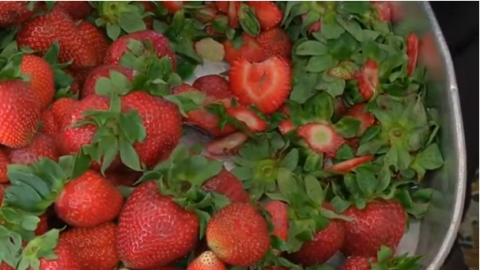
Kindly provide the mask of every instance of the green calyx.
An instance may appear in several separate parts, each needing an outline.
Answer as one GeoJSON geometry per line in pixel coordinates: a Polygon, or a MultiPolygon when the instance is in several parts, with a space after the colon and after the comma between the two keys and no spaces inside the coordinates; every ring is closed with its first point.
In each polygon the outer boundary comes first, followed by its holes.
{"type": "Polygon", "coordinates": [[[260,32],[260,24],[258,20],[257,19],[255,12],[251,7],[247,5],[242,3],[239,10],[238,14],[239,20],[241,27],[245,32],[251,36],[257,36],[260,32]]]}
{"type": "Polygon", "coordinates": [[[30,268],[34,270],[40,270],[40,259],[53,260],[57,259],[58,257],[54,250],[57,246],[60,230],[54,229],[46,233],[41,236],[39,236],[29,242],[27,246],[23,249],[18,265],[16,269],[21,270],[25,270],[30,268]]]}
{"type": "Polygon", "coordinates": [[[144,30],[146,30],[146,26],[144,20],[144,18],[152,14],[144,11],[140,4],[137,4],[132,1],[111,1],[109,2],[93,2],[91,3],[97,10],[99,17],[95,22],[97,26],[105,26],[106,28],[107,35],[110,39],[115,40],[123,33],[132,33],[144,30]]]}
{"type": "Polygon", "coordinates": [[[385,246],[382,246],[377,254],[377,262],[370,262],[371,269],[374,270],[394,270],[392,269],[399,270],[418,270],[422,269],[422,265],[420,263],[422,256],[409,256],[408,254],[404,254],[399,256],[393,257],[393,253],[392,250],[385,246]]]}
{"type": "Polygon", "coordinates": [[[22,250],[22,238],[20,234],[10,229],[0,225],[0,243],[3,252],[0,255],[0,264],[7,264],[15,270],[18,262],[18,256],[22,250]]]}
{"type": "Polygon", "coordinates": [[[71,61],[67,63],[58,63],[58,61],[60,50],[60,46],[58,41],[54,41],[43,57],[43,59],[49,63],[53,70],[54,74],[55,85],[56,93],[56,98],[67,97],[78,97],[78,93],[74,94],[70,93],[70,89],[75,79],[63,70],[70,65],[71,61]]]}
{"type": "Polygon", "coordinates": [[[195,152],[184,145],[180,144],[172,153],[168,160],[160,163],[151,171],[145,173],[138,183],[142,182],[154,180],[158,181],[158,186],[161,193],[166,196],[170,196],[173,200],[187,210],[195,212],[200,220],[200,238],[202,238],[205,230],[206,225],[212,214],[230,203],[227,197],[215,192],[209,192],[202,189],[203,184],[208,180],[218,175],[223,168],[223,162],[210,160],[203,156],[195,152]]]}

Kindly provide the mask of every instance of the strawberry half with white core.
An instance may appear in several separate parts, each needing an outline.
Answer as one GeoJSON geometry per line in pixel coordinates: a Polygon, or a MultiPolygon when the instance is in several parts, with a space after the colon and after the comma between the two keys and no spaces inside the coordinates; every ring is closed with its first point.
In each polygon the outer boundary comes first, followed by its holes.
{"type": "Polygon", "coordinates": [[[301,126],[298,131],[298,135],[305,140],[309,147],[313,150],[318,153],[324,153],[329,156],[334,157],[339,148],[346,142],[331,126],[327,124],[317,123],[312,123],[301,126]]]}
{"type": "Polygon", "coordinates": [[[244,59],[240,59],[232,63],[229,73],[231,90],[238,99],[240,104],[245,105],[255,105],[262,112],[268,114],[272,113],[279,109],[284,103],[288,97],[291,91],[291,71],[289,65],[280,57],[274,56],[260,63],[251,63],[244,59]]]}
{"type": "Polygon", "coordinates": [[[377,62],[369,59],[365,63],[362,69],[355,74],[355,78],[357,82],[358,86],[358,90],[360,95],[363,100],[369,100],[378,92],[379,84],[379,72],[377,62]]]}

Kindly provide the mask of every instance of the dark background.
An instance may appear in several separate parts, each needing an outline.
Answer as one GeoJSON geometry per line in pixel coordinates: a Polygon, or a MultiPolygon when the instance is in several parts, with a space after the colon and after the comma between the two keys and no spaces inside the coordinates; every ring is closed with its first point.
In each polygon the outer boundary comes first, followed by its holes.
{"type": "MultiPolygon", "coordinates": [[[[475,172],[479,166],[479,102],[479,2],[451,2],[430,2],[442,30],[450,51],[454,65],[460,96],[467,149],[467,172],[468,180],[471,181],[475,178],[475,172]]],[[[455,245],[442,270],[454,270],[467,269],[459,246],[455,245]]],[[[471,192],[467,191],[465,211],[469,205],[471,192]]],[[[472,187],[469,183],[468,188],[472,187]]]]}

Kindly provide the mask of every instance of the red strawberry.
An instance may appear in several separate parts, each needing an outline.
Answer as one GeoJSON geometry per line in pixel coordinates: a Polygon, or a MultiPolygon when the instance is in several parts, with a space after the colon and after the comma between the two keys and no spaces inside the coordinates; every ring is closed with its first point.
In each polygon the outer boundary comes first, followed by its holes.
{"type": "Polygon", "coordinates": [[[383,247],[378,251],[377,256],[373,257],[359,256],[349,256],[342,266],[341,270],[360,270],[383,269],[423,269],[420,264],[419,261],[421,257],[419,256],[415,256],[411,257],[406,254],[395,257],[392,256],[392,251],[385,247],[383,247]]]}
{"type": "Polygon", "coordinates": [[[46,110],[45,109],[41,115],[41,116],[40,120],[42,124],[40,131],[41,132],[53,138],[54,137],[56,136],[58,129],[57,122],[56,122],[52,112],[50,108],[46,110]]]}
{"type": "MultiPolygon", "coordinates": [[[[209,75],[197,79],[194,84],[203,88],[202,92],[206,93],[206,97],[203,104],[205,106],[215,103],[221,102],[225,105],[229,105],[227,103],[228,98],[232,96],[232,94],[229,89],[229,83],[223,78],[216,75],[209,75]]],[[[196,110],[190,111],[187,114],[187,118],[186,120],[187,124],[198,127],[216,137],[230,134],[235,131],[234,127],[227,125],[222,129],[219,128],[219,124],[220,118],[216,115],[208,111],[206,108],[203,107],[196,110]]],[[[197,91],[201,90],[185,84],[172,89],[174,94],[179,94],[193,91],[197,91]]]]}
{"type": "Polygon", "coordinates": [[[356,157],[352,159],[338,163],[326,169],[333,172],[347,173],[353,170],[357,167],[365,163],[372,161],[375,157],[372,155],[368,155],[366,156],[356,157]]]}
{"type": "Polygon", "coordinates": [[[236,132],[227,136],[213,141],[209,143],[206,147],[207,153],[214,155],[229,155],[233,154],[248,140],[248,136],[242,132],[236,132]]]}
{"type": "Polygon", "coordinates": [[[200,9],[199,9],[194,13],[194,17],[198,20],[204,23],[207,23],[213,21],[215,18],[216,13],[217,15],[217,9],[213,7],[205,7],[200,9]]]}
{"type": "Polygon", "coordinates": [[[358,85],[358,89],[361,96],[364,100],[369,100],[378,92],[379,84],[379,74],[378,67],[376,61],[372,60],[367,60],[364,65],[361,71],[356,72],[355,77],[358,85]]]}
{"type": "Polygon", "coordinates": [[[39,236],[45,234],[49,229],[47,217],[47,213],[44,214],[40,216],[39,217],[40,220],[34,233],[35,233],[36,236],[39,236]]]}
{"type": "Polygon", "coordinates": [[[281,134],[284,135],[295,129],[295,125],[293,123],[290,119],[286,119],[280,122],[278,127],[281,134]]]}
{"type": "Polygon", "coordinates": [[[76,94],[80,92],[83,87],[85,81],[90,72],[91,72],[92,68],[87,68],[76,70],[74,70],[67,68],[63,71],[73,78],[74,81],[70,87],[69,92],[72,94],[76,94]]]}
{"type": "Polygon", "coordinates": [[[311,149],[319,153],[324,153],[331,157],[334,157],[339,148],[346,142],[330,125],[318,123],[312,123],[301,126],[298,131],[298,135],[305,140],[305,141],[311,149]]]}
{"type": "Polygon", "coordinates": [[[117,228],[116,224],[109,222],[110,223],[105,223],[95,227],[85,228],[79,228],[77,227],[66,231],[61,234],[62,241],[64,241],[68,243],[76,253],[75,253],[79,263],[84,270],[111,270],[116,268],[120,261],[116,249],[116,232],[117,228]]]}
{"type": "Polygon", "coordinates": [[[0,206],[3,202],[3,196],[5,189],[9,186],[5,184],[0,184],[0,206]]]}
{"type": "Polygon", "coordinates": [[[227,197],[232,203],[239,202],[249,202],[249,195],[244,189],[241,181],[235,176],[231,173],[225,169],[221,169],[220,173],[208,180],[203,184],[202,188],[207,191],[213,191],[221,194],[227,197]]]}
{"type": "Polygon", "coordinates": [[[146,131],[146,139],[142,142],[136,142],[133,146],[138,154],[140,161],[148,167],[154,166],[160,161],[169,157],[171,153],[178,144],[182,135],[182,118],[178,108],[176,105],[162,98],[151,96],[145,92],[134,92],[122,98],[122,102],[130,109],[136,110],[142,120],[142,123],[146,131]]]}
{"type": "Polygon", "coordinates": [[[211,251],[205,251],[193,261],[188,265],[187,270],[225,270],[227,269],[223,262],[217,258],[217,256],[211,251]]]}
{"type": "Polygon", "coordinates": [[[210,249],[224,262],[234,266],[250,266],[260,261],[266,254],[270,247],[270,241],[267,223],[263,217],[255,207],[247,203],[235,203],[227,206],[216,213],[210,220],[207,225],[206,234],[207,243],[210,249]]]}
{"type": "Polygon", "coordinates": [[[250,131],[257,132],[261,132],[267,130],[268,126],[267,122],[261,118],[253,111],[244,107],[231,107],[227,109],[228,116],[229,115],[233,117],[237,120],[244,123],[248,128],[250,131]]]}
{"type": "Polygon", "coordinates": [[[155,51],[158,57],[168,56],[171,62],[174,69],[176,69],[176,58],[175,54],[170,47],[168,39],[163,35],[152,30],[145,30],[125,35],[119,38],[110,45],[107,50],[106,54],[104,58],[104,63],[117,65],[120,61],[125,52],[128,50],[128,43],[130,39],[141,41],[148,41],[152,44],[155,51]]]}
{"type": "Polygon", "coordinates": [[[326,262],[334,255],[338,252],[344,242],[345,232],[343,221],[331,219],[329,225],[322,230],[316,232],[313,240],[304,242],[300,250],[290,255],[290,258],[294,261],[305,266],[319,265],[326,262]]]}
{"type": "Polygon", "coordinates": [[[364,209],[358,209],[353,206],[346,210],[343,215],[353,218],[353,221],[345,223],[345,241],[341,251],[347,256],[354,255],[371,257],[375,256],[382,245],[384,245],[393,250],[395,250],[403,235],[406,227],[407,220],[407,216],[406,212],[398,202],[381,200],[376,200],[368,203],[364,209]]]}
{"type": "Polygon", "coordinates": [[[186,1],[160,1],[165,8],[171,13],[174,13],[183,9],[184,3],[186,1]]]}
{"type": "MultiPolygon", "coordinates": [[[[155,13],[155,11],[157,8],[157,6],[151,1],[138,1],[139,4],[143,5],[143,8],[145,12],[150,12],[155,13]]],[[[144,17],[144,21],[147,29],[152,29],[153,27],[153,16],[151,15],[144,17]]]]}
{"type": "Polygon", "coordinates": [[[291,90],[291,70],[287,63],[277,56],[274,56],[260,63],[251,63],[244,59],[239,59],[232,64],[229,74],[231,90],[238,99],[241,104],[246,105],[254,105],[258,107],[260,111],[267,114],[272,113],[279,109],[288,97],[291,90]]]}
{"type": "Polygon", "coordinates": [[[3,128],[0,132],[0,144],[14,148],[24,147],[30,143],[35,133],[40,116],[40,112],[39,101],[36,94],[29,85],[22,81],[18,80],[10,80],[8,81],[0,82],[0,124],[3,128]]]}
{"type": "Polygon", "coordinates": [[[373,262],[374,261],[367,257],[357,256],[351,256],[347,258],[347,259],[343,264],[341,270],[371,270],[371,262],[373,262]]]}
{"type": "Polygon", "coordinates": [[[170,198],[161,194],[155,182],[151,181],[143,184],[136,188],[127,200],[123,210],[119,218],[117,237],[117,249],[121,260],[126,267],[137,269],[146,269],[168,264],[188,254],[195,246],[197,241],[199,228],[199,222],[197,216],[193,213],[184,209],[170,198]]]}
{"type": "MultiPolygon", "coordinates": [[[[282,28],[273,28],[273,29],[266,31],[261,32],[257,37],[256,40],[259,45],[263,50],[266,55],[271,56],[277,56],[282,57],[288,59],[291,57],[292,43],[289,37],[286,33],[282,28]]],[[[259,3],[267,3],[265,2],[256,2],[259,3]]]]}
{"type": "Polygon", "coordinates": [[[33,90],[38,97],[39,102],[41,110],[42,110],[49,106],[53,99],[55,94],[54,75],[53,71],[51,67],[48,62],[41,58],[37,56],[33,55],[24,55],[22,59],[21,68],[21,72],[26,75],[30,76],[30,84],[33,90]]]}
{"type": "Polygon", "coordinates": [[[55,3],[60,6],[75,20],[79,20],[83,19],[89,15],[93,10],[93,8],[89,3],[88,1],[59,1],[55,3]]]}
{"type": "Polygon", "coordinates": [[[231,63],[240,58],[243,58],[250,62],[261,62],[267,59],[267,56],[265,52],[260,46],[257,42],[255,38],[245,33],[242,34],[243,43],[239,47],[235,47],[232,41],[227,39],[223,42],[225,53],[225,60],[231,63]]]}
{"type": "MultiPolygon", "coordinates": [[[[321,21],[320,20],[313,22],[309,27],[307,31],[307,32],[311,33],[321,31],[321,21]]],[[[302,14],[301,17],[302,22],[305,23],[305,21],[307,21],[309,14],[309,12],[302,14]]]]}
{"type": "Polygon", "coordinates": [[[113,71],[119,72],[125,76],[131,81],[134,79],[135,71],[131,69],[122,66],[114,65],[102,65],[97,67],[90,72],[85,80],[81,93],[81,97],[84,98],[96,94],[95,88],[97,81],[101,78],[110,78],[110,73],[113,71]]]}
{"type": "Polygon", "coordinates": [[[407,37],[406,45],[407,47],[408,64],[407,68],[409,77],[410,76],[412,76],[415,70],[415,69],[417,62],[419,51],[419,40],[416,34],[412,33],[410,33],[407,37]]]}
{"type": "Polygon", "coordinates": [[[58,160],[59,155],[55,141],[47,135],[41,133],[37,133],[33,139],[30,145],[26,147],[18,149],[12,149],[9,154],[10,161],[15,164],[21,164],[28,165],[37,162],[41,157],[45,157],[54,160],[58,160]]]}
{"type": "Polygon", "coordinates": [[[216,8],[221,12],[226,13],[228,12],[229,1],[215,1],[214,3],[216,8]]]}
{"type": "Polygon", "coordinates": [[[228,1],[228,9],[226,13],[227,13],[228,18],[230,27],[234,28],[235,29],[239,27],[239,20],[238,15],[241,3],[240,1],[228,1]]]}
{"type": "Polygon", "coordinates": [[[0,1],[0,27],[8,27],[13,25],[20,24],[30,19],[34,14],[38,6],[38,2],[33,5],[30,11],[28,6],[30,2],[28,1],[0,1]]]}
{"type": "Polygon", "coordinates": [[[392,17],[392,10],[391,3],[387,1],[372,1],[370,2],[376,10],[377,11],[378,19],[382,21],[391,21],[392,17]]]}
{"type": "Polygon", "coordinates": [[[279,238],[284,241],[287,241],[288,235],[288,227],[289,229],[288,220],[288,205],[280,201],[271,201],[264,206],[264,208],[270,215],[271,222],[274,227],[273,235],[277,236],[279,238]]]}
{"type": "Polygon", "coordinates": [[[248,1],[247,4],[254,9],[256,17],[260,24],[262,30],[268,30],[273,28],[279,25],[283,18],[282,12],[279,8],[274,2],[268,1],[248,1]]]}
{"type": "Polygon", "coordinates": [[[9,181],[7,175],[7,165],[10,164],[10,160],[8,154],[2,149],[0,149],[0,184],[8,183],[9,181]]]}
{"type": "Polygon", "coordinates": [[[371,114],[365,109],[366,104],[364,103],[360,103],[362,104],[357,104],[353,106],[348,110],[347,115],[352,117],[360,121],[360,126],[359,131],[357,135],[359,136],[363,135],[364,132],[375,123],[375,117],[371,114]]]}
{"type": "Polygon", "coordinates": [[[58,127],[62,127],[61,126],[66,115],[68,115],[69,111],[74,109],[75,106],[79,103],[77,100],[70,98],[60,98],[53,103],[51,107],[51,111],[54,119],[57,124],[58,127]]]}
{"type": "Polygon", "coordinates": [[[117,217],[121,210],[123,205],[123,198],[120,192],[116,189],[114,185],[106,179],[100,174],[92,170],[88,170],[80,176],[67,183],[60,195],[55,202],[55,209],[58,217],[72,226],[81,227],[90,227],[99,225],[103,223],[111,221],[117,217]]]}
{"type": "MultiPolygon", "coordinates": [[[[102,63],[108,46],[107,40],[102,31],[93,24],[87,21],[83,21],[76,26],[79,31],[79,33],[83,39],[85,43],[92,47],[96,54],[97,58],[96,64],[98,65],[102,63]]],[[[90,5],[86,2],[89,7],[90,5]]],[[[76,2],[71,2],[74,3],[76,2]]]]}
{"type": "Polygon", "coordinates": [[[45,53],[50,47],[54,41],[58,41],[60,48],[59,60],[63,63],[72,61],[72,67],[77,68],[91,67],[96,65],[96,54],[92,47],[86,45],[72,18],[60,7],[56,6],[49,13],[42,15],[36,17],[24,24],[18,33],[16,39],[19,47],[29,46],[34,50],[41,53],[45,53]],[[42,32],[37,30],[42,28],[42,32]]]}
{"type": "Polygon", "coordinates": [[[106,178],[116,186],[133,186],[133,184],[139,180],[142,175],[142,173],[140,172],[134,171],[126,167],[121,167],[117,169],[112,171],[111,170],[106,172],[106,178]]]}

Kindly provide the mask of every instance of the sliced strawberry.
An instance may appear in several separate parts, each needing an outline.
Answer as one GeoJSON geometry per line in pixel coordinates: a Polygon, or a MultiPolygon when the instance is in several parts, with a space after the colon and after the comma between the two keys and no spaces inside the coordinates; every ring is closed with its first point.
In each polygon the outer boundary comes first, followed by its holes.
{"type": "Polygon", "coordinates": [[[239,27],[239,21],[238,14],[240,7],[241,2],[239,1],[229,1],[227,14],[229,21],[229,25],[233,28],[235,29],[239,27]]]}
{"type": "Polygon", "coordinates": [[[293,123],[290,119],[286,119],[286,120],[281,121],[278,127],[281,134],[284,135],[294,130],[295,128],[294,124],[293,123]]]}
{"type": "Polygon", "coordinates": [[[347,113],[347,115],[348,115],[353,117],[361,122],[360,127],[358,134],[358,136],[360,136],[370,127],[375,124],[375,117],[371,114],[365,110],[366,103],[362,103],[361,104],[357,104],[351,107],[347,113]]]}
{"type": "Polygon", "coordinates": [[[330,157],[334,157],[339,148],[346,142],[330,125],[319,123],[313,123],[301,126],[298,131],[298,135],[305,140],[309,147],[313,150],[319,153],[324,153],[330,157]]]}
{"type": "Polygon", "coordinates": [[[379,20],[384,21],[391,21],[392,17],[392,10],[391,3],[387,1],[371,1],[372,6],[373,5],[377,12],[379,20]]]}
{"type": "Polygon", "coordinates": [[[376,61],[368,59],[365,63],[362,69],[355,74],[355,78],[358,84],[358,89],[360,94],[364,100],[368,100],[374,96],[377,93],[379,85],[379,75],[378,66],[376,61]]]}
{"type": "Polygon", "coordinates": [[[357,167],[365,163],[372,161],[375,157],[372,155],[368,155],[366,156],[356,157],[352,159],[338,163],[326,169],[329,171],[334,172],[347,173],[353,170],[357,167]]]}
{"type": "Polygon", "coordinates": [[[201,90],[203,92],[208,96],[212,96],[218,99],[222,99],[231,97],[233,95],[230,89],[230,85],[228,81],[224,77],[217,75],[207,75],[198,78],[195,80],[192,86],[197,89],[201,90]]]}
{"type": "Polygon", "coordinates": [[[242,145],[248,140],[248,136],[244,133],[240,132],[236,132],[223,138],[212,141],[206,147],[207,152],[213,155],[228,155],[235,154],[242,145]]]}
{"type": "Polygon", "coordinates": [[[231,40],[226,40],[223,42],[225,53],[225,60],[231,63],[239,58],[243,58],[250,62],[262,62],[268,58],[264,50],[260,47],[255,38],[245,33],[242,34],[243,44],[236,48],[231,40]]]}
{"type": "Polygon", "coordinates": [[[256,17],[260,24],[262,30],[268,30],[273,28],[279,25],[283,18],[282,12],[276,4],[270,1],[248,1],[247,4],[255,10],[256,17]]]}
{"type": "Polygon", "coordinates": [[[215,5],[217,9],[221,12],[226,13],[228,12],[229,4],[230,1],[215,1],[215,5]]]}
{"type": "Polygon", "coordinates": [[[408,62],[407,67],[408,74],[410,77],[414,73],[417,62],[419,51],[419,40],[416,34],[412,33],[410,33],[407,37],[406,43],[407,49],[408,62]]]}
{"type": "Polygon", "coordinates": [[[280,201],[272,201],[267,203],[264,208],[270,215],[271,222],[274,228],[273,234],[282,240],[287,242],[289,224],[288,226],[289,219],[288,221],[288,208],[286,204],[280,201]]]}
{"type": "Polygon", "coordinates": [[[254,105],[259,108],[261,112],[268,114],[273,113],[281,107],[290,94],[291,88],[291,71],[289,65],[280,57],[274,56],[260,63],[252,63],[244,59],[240,59],[232,63],[229,73],[231,90],[238,99],[241,104],[246,105],[254,105]]]}
{"type": "MultiPolygon", "coordinates": [[[[257,37],[256,40],[259,46],[263,49],[264,53],[268,56],[279,56],[288,59],[291,57],[292,43],[289,37],[283,29],[279,28],[273,28],[273,29],[266,31],[261,32],[257,37]]],[[[262,1],[257,3],[263,3],[262,1]]]]}
{"type": "Polygon", "coordinates": [[[231,107],[227,109],[227,114],[242,122],[247,126],[250,131],[256,132],[260,132],[265,131],[268,127],[268,123],[257,115],[255,112],[247,108],[243,107],[231,107]]]}
{"type": "Polygon", "coordinates": [[[184,4],[184,1],[161,1],[162,5],[171,13],[174,13],[182,9],[184,4]]]}
{"type": "Polygon", "coordinates": [[[195,11],[194,16],[196,19],[202,22],[206,23],[210,22],[214,20],[217,13],[217,9],[214,7],[207,7],[209,6],[202,8],[195,11]]]}

